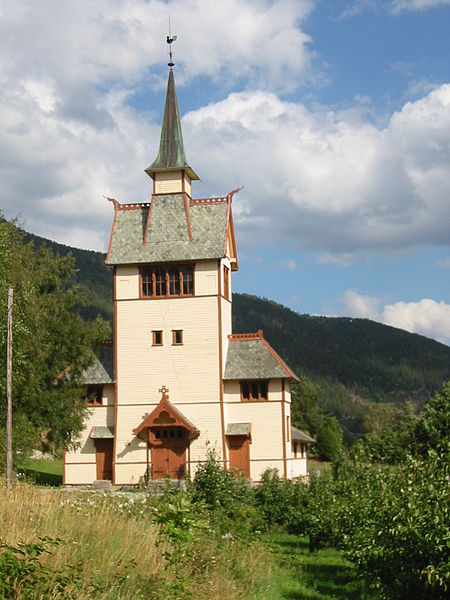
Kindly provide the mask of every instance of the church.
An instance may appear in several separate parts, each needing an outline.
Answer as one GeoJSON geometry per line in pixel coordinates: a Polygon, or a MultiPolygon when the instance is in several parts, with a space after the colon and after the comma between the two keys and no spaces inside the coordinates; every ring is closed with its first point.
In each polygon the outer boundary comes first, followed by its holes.
{"type": "Polygon", "coordinates": [[[145,171],[152,180],[152,194],[149,202],[127,204],[111,198],[114,214],[106,262],[113,267],[114,316],[114,338],[99,349],[93,363],[84,373],[88,411],[76,449],[64,453],[64,485],[88,485],[98,480],[109,480],[116,486],[127,486],[168,477],[177,480],[193,475],[212,450],[225,469],[233,469],[256,483],[267,468],[276,469],[284,479],[307,476],[307,446],[315,440],[291,425],[290,400],[290,383],[298,378],[265,339],[262,332],[232,334],[232,279],[239,269],[231,205],[237,189],[223,196],[193,199],[192,186],[199,177],[186,161],[173,72],[171,61],[158,157],[145,171]]]}

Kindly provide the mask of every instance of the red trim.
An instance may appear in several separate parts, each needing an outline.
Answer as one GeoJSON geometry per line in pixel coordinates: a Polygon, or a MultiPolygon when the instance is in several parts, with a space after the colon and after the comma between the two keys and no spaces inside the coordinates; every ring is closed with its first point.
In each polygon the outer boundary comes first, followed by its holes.
{"type": "Polygon", "coordinates": [[[218,332],[219,354],[219,398],[220,404],[221,426],[222,437],[223,459],[224,469],[227,469],[227,450],[225,430],[224,403],[223,380],[223,366],[222,343],[222,309],[221,290],[221,262],[219,259],[217,272],[218,274],[218,332]]]}
{"type": "Polygon", "coordinates": [[[163,396],[159,403],[149,415],[141,422],[139,426],[132,430],[136,436],[143,437],[139,434],[143,432],[147,433],[147,430],[151,427],[159,427],[162,425],[166,425],[170,427],[179,426],[183,427],[189,431],[190,435],[190,439],[199,435],[199,430],[168,400],[168,395],[163,391],[163,396]],[[175,421],[172,423],[162,424],[157,422],[156,420],[162,410],[167,411],[169,415],[175,421]]]}
{"type": "Polygon", "coordinates": [[[282,433],[283,453],[282,451],[283,459],[283,463],[284,479],[287,480],[287,472],[286,449],[286,440],[285,417],[285,381],[286,380],[282,379],[282,401],[281,405],[282,411],[282,424],[281,422],[282,429],[282,433]]]}
{"type": "Polygon", "coordinates": [[[262,337],[262,341],[267,348],[268,348],[272,355],[282,368],[288,374],[288,378],[289,376],[297,381],[301,381],[298,377],[286,364],[270,345],[264,337],[262,337]]]}
{"type": "Polygon", "coordinates": [[[106,198],[113,203],[114,207],[114,213],[113,222],[111,230],[106,259],[105,258],[105,263],[108,264],[109,262],[109,258],[112,242],[114,229],[116,221],[116,217],[118,210],[118,208],[120,205],[117,200],[110,198],[106,198]]]}
{"type": "Polygon", "coordinates": [[[114,378],[115,382],[114,386],[115,392],[115,398],[114,432],[113,446],[112,469],[112,484],[115,485],[116,479],[116,461],[117,439],[118,407],[118,334],[117,329],[118,317],[118,308],[117,297],[116,280],[117,276],[116,271],[116,267],[114,267],[113,284],[114,312],[114,378]]]}
{"type": "Polygon", "coordinates": [[[150,223],[150,219],[154,201],[154,195],[153,193],[151,200],[148,213],[146,226],[145,230],[143,243],[146,244],[149,228],[150,223]]]}
{"type": "Polygon", "coordinates": [[[234,230],[234,226],[232,214],[232,201],[234,194],[239,192],[243,187],[237,188],[229,193],[226,198],[227,198],[228,207],[227,220],[227,226],[224,245],[224,255],[226,255],[227,243],[230,231],[231,233],[231,251],[232,257],[229,258],[235,258],[235,262],[232,262],[231,265],[233,271],[238,271],[238,261],[237,257],[235,235],[234,230]]]}
{"type": "Polygon", "coordinates": [[[191,198],[189,202],[190,206],[193,206],[207,204],[211,204],[228,203],[228,196],[226,197],[215,197],[199,199],[193,199],[191,198]]]}
{"type": "MultiPolygon", "coordinates": [[[[189,206],[187,195],[186,193],[183,188],[183,196],[187,225],[188,229],[189,241],[192,241],[192,234],[190,221],[189,206]]],[[[184,178],[183,180],[183,187],[184,189],[184,178]]]]}

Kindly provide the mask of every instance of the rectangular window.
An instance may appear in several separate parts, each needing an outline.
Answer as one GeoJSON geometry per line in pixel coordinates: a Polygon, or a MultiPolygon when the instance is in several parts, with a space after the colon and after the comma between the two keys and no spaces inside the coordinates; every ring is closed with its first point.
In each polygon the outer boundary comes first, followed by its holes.
{"type": "Polygon", "coordinates": [[[268,381],[251,381],[249,382],[241,382],[241,401],[260,401],[268,399],[268,381]]]}
{"type": "Polygon", "coordinates": [[[182,345],[183,343],[183,330],[172,330],[172,345],[182,345]]]}
{"type": "Polygon", "coordinates": [[[224,289],[223,294],[226,299],[229,299],[229,271],[228,267],[224,265],[223,268],[223,281],[224,289]]]}
{"type": "Polygon", "coordinates": [[[87,385],[87,404],[91,406],[101,406],[103,403],[103,386],[99,385],[87,385]]]}
{"type": "Polygon", "coordinates": [[[145,298],[177,297],[184,296],[192,296],[194,293],[194,286],[193,267],[187,266],[156,266],[151,268],[147,267],[140,269],[141,285],[141,296],[145,298]]]}
{"type": "Polygon", "coordinates": [[[163,332],[160,330],[153,330],[152,333],[152,345],[155,346],[162,346],[163,344],[163,332]]]}
{"type": "Polygon", "coordinates": [[[294,458],[296,459],[297,457],[297,442],[294,442],[293,445],[294,458]]]}

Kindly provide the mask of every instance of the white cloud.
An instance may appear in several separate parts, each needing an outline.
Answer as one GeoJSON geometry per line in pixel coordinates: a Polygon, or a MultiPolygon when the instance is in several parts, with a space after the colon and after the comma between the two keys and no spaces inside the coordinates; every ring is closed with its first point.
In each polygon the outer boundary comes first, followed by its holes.
{"type": "Polygon", "coordinates": [[[419,333],[428,337],[434,338],[444,343],[450,344],[450,304],[447,304],[442,301],[438,302],[431,299],[423,299],[418,302],[398,302],[392,305],[385,306],[383,312],[383,323],[415,333],[419,333]]]}
{"type": "Polygon", "coordinates": [[[345,292],[342,297],[342,302],[345,308],[345,313],[353,317],[361,318],[365,318],[377,320],[381,303],[381,299],[367,295],[360,294],[356,290],[350,289],[345,292]]]}
{"type": "Polygon", "coordinates": [[[395,14],[405,11],[421,11],[436,7],[450,5],[450,0],[392,0],[391,5],[391,11],[395,14]]]}
{"type": "Polygon", "coordinates": [[[330,262],[335,254],[338,261],[365,250],[393,250],[410,248],[418,244],[449,244],[450,232],[447,225],[450,220],[450,85],[443,85],[419,100],[405,104],[402,110],[394,114],[385,128],[380,128],[362,118],[356,119],[351,115],[322,110],[310,111],[301,105],[282,101],[272,93],[248,92],[230,95],[224,100],[188,114],[184,120],[185,138],[199,174],[207,180],[209,188],[222,189],[244,184],[244,189],[236,202],[245,207],[245,212],[238,215],[240,228],[248,245],[262,239],[289,240],[302,248],[319,250],[325,253],[324,261],[330,262]]]}
{"type": "Polygon", "coordinates": [[[383,305],[381,298],[361,294],[355,290],[347,290],[340,299],[343,307],[339,312],[343,315],[370,319],[398,328],[403,329],[412,333],[417,333],[437,340],[450,346],[450,305],[442,301],[436,301],[432,299],[423,299],[418,302],[407,302],[399,301],[395,303],[383,305]]]}

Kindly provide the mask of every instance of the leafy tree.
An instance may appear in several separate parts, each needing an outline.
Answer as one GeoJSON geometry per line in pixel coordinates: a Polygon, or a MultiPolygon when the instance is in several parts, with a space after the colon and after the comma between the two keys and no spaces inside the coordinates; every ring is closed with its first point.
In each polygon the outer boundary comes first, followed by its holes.
{"type": "Polygon", "coordinates": [[[335,417],[327,417],[324,425],[321,429],[317,437],[317,451],[320,459],[334,461],[340,456],[342,449],[343,433],[338,421],[335,417]]]}
{"type": "Polygon", "coordinates": [[[303,376],[299,382],[291,385],[291,401],[292,421],[293,425],[307,431],[312,435],[316,435],[324,424],[325,420],[325,415],[319,407],[319,402],[321,397],[322,391],[319,385],[313,382],[309,378],[303,376]]]}
{"type": "Polygon", "coordinates": [[[424,407],[421,420],[417,425],[416,432],[419,443],[424,451],[428,448],[432,448],[448,455],[449,451],[449,434],[450,412],[450,381],[443,385],[441,390],[435,393],[435,394],[424,407]]]}
{"type": "MultiPolygon", "coordinates": [[[[76,307],[84,301],[79,289],[70,282],[73,276],[73,258],[69,255],[60,258],[43,245],[36,251],[32,243],[24,244],[23,233],[14,223],[5,222],[0,216],[0,398],[6,398],[6,346],[7,290],[10,285],[14,288],[13,323],[13,422],[15,426],[15,449],[24,452],[34,446],[38,435],[46,447],[59,448],[70,443],[74,435],[80,430],[84,413],[84,403],[80,401],[80,390],[77,386],[81,372],[92,359],[89,350],[109,335],[109,326],[100,320],[90,323],[85,322],[76,312],[76,307]],[[70,365],[70,378],[57,378],[70,365]]],[[[4,417],[4,401],[0,407],[0,414],[4,417]]]]}

